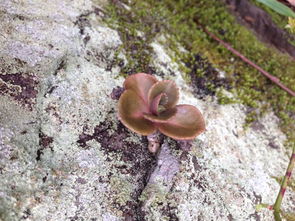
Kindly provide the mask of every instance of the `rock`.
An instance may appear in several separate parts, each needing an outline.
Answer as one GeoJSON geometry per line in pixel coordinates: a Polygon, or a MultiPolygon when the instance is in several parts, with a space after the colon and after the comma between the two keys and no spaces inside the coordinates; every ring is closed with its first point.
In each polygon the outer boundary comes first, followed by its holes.
{"type": "MultiPolygon", "coordinates": [[[[163,73],[159,78],[169,78],[175,80],[180,88],[181,102],[197,106],[203,112],[207,125],[206,131],[193,142],[190,151],[183,151],[179,143],[167,138],[159,162],[147,149],[147,139],[131,132],[120,123],[116,116],[117,94],[114,98],[114,89],[121,87],[124,79],[120,74],[120,68],[114,60],[117,53],[123,61],[126,56],[118,49],[123,44],[117,31],[106,26],[101,19],[106,1],[58,1],[54,0],[13,2],[8,0],[2,0],[1,5],[0,64],[0,220],[6,221],[25,220],[101,220],[105,221],[120,220],[272,220],[272,212],[265,210],[259,213],[254,210],[257,203],[274,203],[279,186],[272,176],[282,176],[289,160],[283,145],[286,138],[278,126],[278,119],[270,112],[259,121],[260,126],[244,130],[245,108],[239,104],[222,106],[216,103],[215,98],[208,96],[203,100],[196,98],[193,88],[184,81],[180,72],[163,46],[156,41],[151,44],[154,50],[153,58],[155,67],[163,73]],[[165,169],[167,177],[159,182],[159,174],[163,175],[161,168],[165,169]],[[176,76],[169,76],[172,69],[176,76]]],[[[294,193],[287,191],[283,204],[284,210],[291,211],[294,207],[294,193]]]]}

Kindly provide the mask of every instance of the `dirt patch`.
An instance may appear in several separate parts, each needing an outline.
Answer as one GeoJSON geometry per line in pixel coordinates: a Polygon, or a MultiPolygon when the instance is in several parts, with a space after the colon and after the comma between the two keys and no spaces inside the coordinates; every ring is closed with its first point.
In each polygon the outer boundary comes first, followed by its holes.
{"type": "Polygon", "coordinates": [[[31,110],[32,110],[33,106],[36,102],[36,97],[38,92],[37,88],[38,84],[39,83],[37,78],[34,74],[30,73],[25,73],[5,74],[5,69],[2,69],[0,75],[0,95],[8,95],[12,97],[23,105],[27,107],[31,110]]]}
{"type": "Polygon", "coordinates": [[[197,54],[193,56],[193,58],[188,62],[185,63],[186,67],[187,67],[191,70],[189,74],[191,79],[190,83],[193,89],[194,93],[198,98],[203,99],[205,96],[210,95],[212,96],[216,94],[216,89],[220,87],[223,87],[227,89],[227,90],[231,89],[230,83],[229,79],[225,78],[221,78],[219,73],[207,60],[203,58],[198,54],[197,54]]]}
{"type": "Polygon", "coordinates": [[[237,18],[239,22],[254,31],[260,40],[274,46],[279,50],[283,52],[287,53],[295,59],[295,47],[287,41],[291,38],[294,39],[294,36],[292,36],[280,28],[274,23],[269,15],[265,11],[260,8],[256,6],[251,4],[248,0],[225,0],[226,4],[228,4],[231,11],[237,18]]]}
{"type": "MultiPolygon", "coordinates": [[[[146,137],[142,137],[140,144],[134,143],[125,139],[132,136],[130,131],[121,123],[118,121],[116,126],[114,122],[106,121],[94,127],[94,131],[91,135],[84,132],[79,135],[79,139],[77,142],[80,146],[84,148],[88,148],[87,142],[91,140],[95,140],[101,144],[101,148],[107,152],[106,154],[110,152],[115,152],[121,154],[121,160],[132,163],[133,167],[126,171],[132,175],[137,175],[142,170],[146,171],[146,167],[150,166],[154,160],[154,156],[147,150],[148,142],[146,137]],[[116,131],[112,132],[114,127],[117,128],[116,131]]],[[[87,126],[84,126],[83,130],[85,131],[87,130],[87,126]]]]}
{"type": "Polygon", "coordinates": [[[40,131],[39,132],[39,145],[40,147],[37,151],[36,156],[36,160],[39,161],[41,160],[41,155],[43,155],[43,151],[44,149],[49,147],[51,150],[52,152],[53,150],[54,149],[50,146],[53,141],[53,137],[48,136],[40,131]]]}
{"type": "Polygon", "coordinates": [[[43,147],[44,148],[49,147],[49,146],[53,141],[53,137],[48,136],[41,132],[39,134],[39,145],[43,147]]]}
{"type": "Polygon", "coordinates": [[[119,100],[120,97],[124,91],[124,88],[117,86],[117,87],[113,89],[111,95],[110,95],[113,100],[119,100]]]}

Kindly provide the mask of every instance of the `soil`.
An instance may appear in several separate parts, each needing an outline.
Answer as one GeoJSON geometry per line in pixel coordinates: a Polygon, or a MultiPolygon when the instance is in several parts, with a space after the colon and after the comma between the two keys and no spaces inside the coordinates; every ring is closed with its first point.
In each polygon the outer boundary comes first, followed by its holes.
{"type": "Polygon", "coordinates": [[[36,98],[38,91],[37,87],[39,82],[37,78],[34,74],[30,73],[24,73],[6,74],[6,70],[2,69],[0,72],[0,95],[9,95],[19,102],[23,105],[28,107],[31,111],[33,107],[33,106],[36,102],[36,98]]]}
{"type": "Polygon", "coordinates": [[[187,61],[185,65],[192,71],[188,74],[190,75],[191,83],[194,93],[199,99],[206,99],[204,98],[208,95],[213,96],[216,94],[216,89],[220,87],[223,87],[227,89],[227,90],[231,89],[230,83],[230,79],[224,78],[219,77],[219,73],[218,72],[213,66],[210,62],[203,58],[199,54],[195,54],[192,60],[188,62],[187,61]],[[203,74],[197,74],[198,70],[204,70],[203,74]]]}

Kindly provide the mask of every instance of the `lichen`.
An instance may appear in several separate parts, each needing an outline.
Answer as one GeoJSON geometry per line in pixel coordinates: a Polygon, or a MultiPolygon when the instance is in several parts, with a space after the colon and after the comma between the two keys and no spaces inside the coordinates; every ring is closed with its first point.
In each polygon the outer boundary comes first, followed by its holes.
{"type": "Polygon", "coordinates": [[[161,216],[161,220],[169,220],[168,217],[162,216],[164,215],[160,212],[166,207],[168,202],[169,202],[167,198],[168,194],[168,193],[167,189],[163,188],[163,186],[158,184],[148,184],[145,188],[141,195],[139,199],[143,204],[142,209],[148,214],[147,219],[148,220],[158,220],[161,216]]]}
{"type": "Polygon", "coordinates": [[[127,202],[131,200],[132,200],[132,194],[134,191],[134,186],[132,186],[130,181],[125,177],[121,177],[115,176],[110,179],[110,185],[111,191],[114,196],[114,204],[118,204],[121,206],[126,206],[127,202]]]}

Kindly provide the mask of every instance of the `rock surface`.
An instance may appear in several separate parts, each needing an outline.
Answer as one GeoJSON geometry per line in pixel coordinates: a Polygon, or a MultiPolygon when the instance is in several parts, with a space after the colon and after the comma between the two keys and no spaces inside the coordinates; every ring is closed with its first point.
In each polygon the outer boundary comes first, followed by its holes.
{"type": "MultiPolygon", "coordinates": [[[[165,152],[158,159],[147,151],[147,139],[129,131],[116,118],[116,108],[117,100],[112,98],[111,93],[125,80],[120,74],[120,67],[114,64],[114,57],[117,52],[123,60],[125,55],[119,49],[122,42],[117,32],[107,27],[101,20],[102,8],[107,2],[100,0],[69,1],[46,0],[19,1],[1,0],[0,5],[0,27],[2,31],[0,35],[0,194],[0,220],[6,221],[25,220],[89,220],[93,221],[144,220],[273,220],[271,211],[265,210],[255,212],[255,206],[260,203],[273,204],[279,187],[273,176],[282,176],[288,163],[288,156],[284,147],[285,136],[278,127],[278,119],[270,112],[248,130],[243,130],[246,108],[239,104],[222,106],[217,103],[215,98],[209,96],[202,100],[197,99],[191,87],[183,79],[162,45],[156,42],[152,43],[154,64],[164,75],[156,77],[175,80],[181,91],[181,102],[197,106],[204,115],[207,125],[207,130],[192,143],[191,152],[184,151],[179,143],[165,137],[165,152]],[[169,76],[171,70],[175,70],[175,76],[169,76]]],[[[295,194],[287,190],[283,205],[284,210],[289,211],[295,210],[295,194]]]]}

